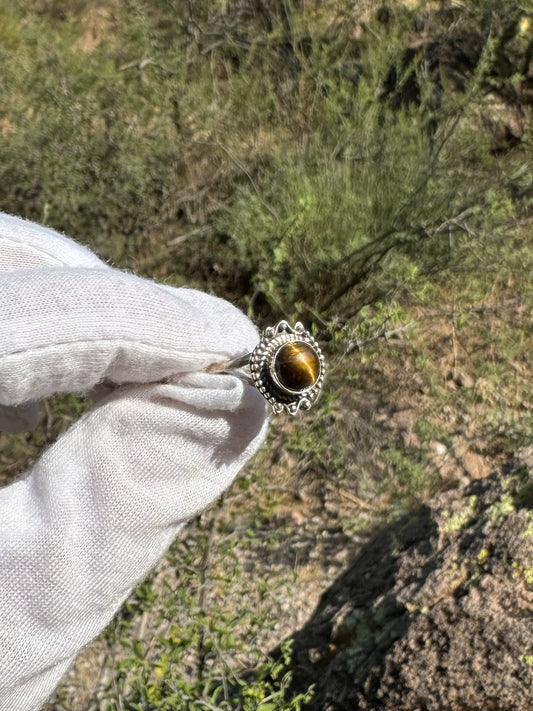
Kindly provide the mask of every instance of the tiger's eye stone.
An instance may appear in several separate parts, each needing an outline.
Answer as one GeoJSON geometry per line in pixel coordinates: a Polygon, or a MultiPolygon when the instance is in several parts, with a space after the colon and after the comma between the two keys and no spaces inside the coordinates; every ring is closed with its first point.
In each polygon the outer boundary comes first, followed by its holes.
{"type": "Polygon", "coordinates": [[[280,347],[276,354],[274,364],[274,368],[277,379],[282,386],[292,391],[299,391],[304,390],[314,385],[318,379],[320,372],[320,361],[318,356],[312,347],[303,342],[296,341],[287,343],[280,347]]]}

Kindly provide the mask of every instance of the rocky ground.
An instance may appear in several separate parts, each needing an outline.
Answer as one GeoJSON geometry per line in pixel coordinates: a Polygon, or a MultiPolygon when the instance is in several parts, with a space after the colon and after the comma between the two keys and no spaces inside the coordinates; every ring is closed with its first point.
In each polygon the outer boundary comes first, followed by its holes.
{"type": "Polygon", "coordinates": [[[292,637],[295,647],[294,686],[304,689],[315,682],[315,696],[311,708],[322,711],[365,709],[456,711],[471,709],[497,709],[501,711],[525,711],[533,706],[533,447],[518,451],[510,465],[462,489],[438,495],[372,537],[342,576],[324,593],[314,614],[292,637]]]}

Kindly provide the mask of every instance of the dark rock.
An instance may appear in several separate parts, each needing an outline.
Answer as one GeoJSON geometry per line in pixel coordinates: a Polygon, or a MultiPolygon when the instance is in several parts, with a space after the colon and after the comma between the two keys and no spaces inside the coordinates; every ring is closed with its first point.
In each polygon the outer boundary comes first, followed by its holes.
{"type": "Polygon", "coordinates": [[[533,494],[532,460],[533,448],[520,451],[509,466],[462,489],[447,492],[406,515],[373,537],[344,575],[323,595],[317,609],[305,627],[293,636],[293,691],[302,691],[315,684],[315,697],[309,709],[317,710],[460,711],[491,708],[500,711],[528,711],[533,708],[533,494]]]}

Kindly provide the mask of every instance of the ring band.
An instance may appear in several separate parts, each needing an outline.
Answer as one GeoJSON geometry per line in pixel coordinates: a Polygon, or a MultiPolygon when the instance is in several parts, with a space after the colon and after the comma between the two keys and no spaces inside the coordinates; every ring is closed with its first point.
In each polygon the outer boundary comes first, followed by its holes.
{"type": "Polygon", "coordinates": [[[292,327],[285,321],[280,321],[274,326],[265,329],[258,344],[252,351],[224,364],[219,364],[209,367],[208,372],[222,373],[237,370],[252,383],[269,403],[276,415],[284,411],[293,416],[300,410],[309,409],[319,396],[323,383],[325,371],[324,357],[316,341],[299,321],[292,327]]]}

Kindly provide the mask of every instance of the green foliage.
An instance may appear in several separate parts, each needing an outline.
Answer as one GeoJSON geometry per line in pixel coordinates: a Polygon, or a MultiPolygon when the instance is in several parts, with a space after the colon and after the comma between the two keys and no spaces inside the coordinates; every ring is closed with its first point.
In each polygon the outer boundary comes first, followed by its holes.
{"type": "MultiPolygon", "coordinates": [[[[195,244],[196,252],[218,248],[218,270],[241,274],[240,298],[288,315],[320,313],[323,319],[362,322],[361,309],[370,302],[396,300],[406,293],[427,298],[436,275],[460,268],[476,272],[476,249],[488,254],[515,216],[515,204],[502,185],[531,185],[531,167],[523,154],[520,177],[501,174],[499,184],[487,188],[485,176],[493,167],[491,130],[481,119],[490,104],[483,85],[500,47],[495,36],[485,42],[459,93],[442,66],[429,67],[423,53],[410,51],[417,10],[393,3],[386,18],[360,6],[366,23],[340,1],[309,10],[298,3],[266,3],[259,15],[244,4],[143,2],[139,0],[102,14],[99,27],[90,4],[82,2],[63,8],[45,4],[37,16],[30,15],[33,3],[3,3],[0,48],[3,70],[0,145],[0,205],[5,209],[44,221],[94,244],[107,257],[142,265],[146,255],[182,274],[184,270],[163,243],[172,234],[186,235],[189,227],[206,221],[216,242],[195,244]]],[[[473,31],[479,8],[473,3],[464,14],[465,31],[473,31]]],[[[497,37],[498,9],[482,15],[497,37]]],[[[525,12],[519,5],[508,15],[521,19],[525,12]]]]}
{"type": "Polygon", "coordinates": [[[4,18],[0,32],[0,47],[4,77],[2,113],[6,115],[5,129],[0,136],[0,173],[4,189],[0,197],[3,209],[38,219],[91,242],[105,255],[119,258],[130,240],[138,239],[140,233],[161,223],[157,213],[162,206],[162,191],[171,189],[180,160],[180,143],[168,104],[172,102],[165,90],[157,91],[164,70],[149,63],[144,71],[136,65],[129,67],[127,59],[139,51],[138,63],[143,64],[142,29],[146,30],[146,23],[135,14],[117,45],[110,38],[88,51],[83,48],[82,20],[70,15],[60,23],[45,15],[29,22],[23,4],[6,3],[1,10],[4,18]],[[145,88],[143,71],[152,75],[145,88]]]}
{"type": "Polygon", "coordinates": [[[433,441],[437,441],[447,445],[448,447],[451,443],[451,437],[445,430],[443,427],[427,419],[420,419],[415,423],[414,430],[418,437],[425,443],[433,441]]]}
{"type": "Polygon", "coordinates": [[[282,655],[279,660],[267,659],[256,668],[252,678],[245,679],[238,676],[229,668],[223,669],[223,677],[209,677],[197,682],[186,681],[179,671],[183,666],[192,641],[182,629],[176,631],[174,627],[168,639],[158,639],[158,644],[166,649],[155,664],[147,662],[140,645],[133,645],[132,656],[119,664],[123,682],[126,678],[130,691],[127,695],[128,708],[140,711],[209,711],[215,708],[221,711],[300,711],[312,699],[312,688],[305,694],[286,695],[292,675],[287,670],[291,657],[291,646],[289,642],[282,644],[282,655]]]}
{"type": "MultiPolygon", "coordinates": [[[[270,625],[259,605],[256,609],[248,603],[248,595],[255,593],[243,569],[243,549],[248,543],[216,536],[216,529],[225,527],[214,509],[198,519],[187,538],[176,542],[167,558],[168,571],[159,582],[159,591],[155,593],[153,581],[146,581],[138,586],[107,633],[111,643],[120,648],[120,655],[113,669],[113,691],[103,695],[103,708],[110,711],[121,708],[141,711],[209,711],[213,709],[232,711],[300,711],[312,698],[312,688],[305,693],[290,693],[292,644],[284,641],[277,655],[269,658],[259,651],[254,642],[256,635],[268,629],[270,625]],[[131,633],[142,617],[150,615],[151,632],[146,639],[140,639],[131,633]]],[[[267,585],[263,593],[269,597],[278,594],[267,585]]],[[[262,587],[259,580],[255,588],[262,587]]]]}
{"type": "Polygon", "coordinates": [[[515,206],[505,193],[487,190],[483,177],[492,149],[490,132],[473,125],[482,95],[481,82],[491,66],[494,44],[488,40],[465,91],[460,95],[443,81],[442,75],[423,76],[422,56],[415,56],[410,62],[405,59],[412,31],[411,17],[406,10],[398,11],[387,25],[371,21],[368,36],[355,46],[350,41],[353,25],[347,20],[329,41],[314,36],[310,25],[300,32],[313,36],[313,52],[298,57],[304,69],[291,93],[291,103],[281,107],[292,140],[279,141],[284,150],[260,169],[257,180],[242,186],[216,226],[230,236],[240,262],[254,275],[254,284],[275,310],[292,315],[306,313],[354,318],[366,304],[407,293],[426,294],[430,274],[477,268],[476,248],[500,244],[495,235],[508,228],[515,216],[515,206]],[[469,129],[477,133],[470,164],[464,161],[462,150],[469,129]],[[312,88],[312,110],[300,115],[309,101],[312,88]],[[392,68],[396,75],[394,87],[390,88],[392,68]]]}
{"type": "Polygon", "coordinates": [[[433,478],[424,452],[418,449],[408,447],[401,449],[391,448],[384,453],[393,468],[396,484],[396,502],[400,504],[420,497],[427,496],[430,492],[435,490],[437,483],[433,478]]]}
{"type": "MultiPolygon", "coordinates": [[[[478,503],[477,496],[474,495],[469,498],[466,506],[461,511],[457,512],[453,515],[449,512],[444,512],[444,523],[442,529],[444,533],[453,533],[461,530],[472,523],[477,513],[478,503]]],[[[483,555],[478,556],[478,560],[482,561],[487,556],[483,555]]]]}

